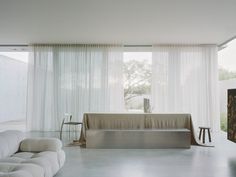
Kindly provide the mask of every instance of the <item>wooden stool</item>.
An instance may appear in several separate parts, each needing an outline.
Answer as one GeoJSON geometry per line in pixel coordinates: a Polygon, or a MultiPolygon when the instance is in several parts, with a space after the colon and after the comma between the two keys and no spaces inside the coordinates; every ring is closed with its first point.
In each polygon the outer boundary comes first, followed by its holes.
{"type": "Polygon", "coordinates": [[[201,140],[202,132],[203,134],[203,144],[205,144],[205,130],[209,131],[208,132],[209,143],[210,141],[211,143],[211,136],[210,131],[210,127],[199,127],[200,129],[199,136],[199,140],[201,140]]]}

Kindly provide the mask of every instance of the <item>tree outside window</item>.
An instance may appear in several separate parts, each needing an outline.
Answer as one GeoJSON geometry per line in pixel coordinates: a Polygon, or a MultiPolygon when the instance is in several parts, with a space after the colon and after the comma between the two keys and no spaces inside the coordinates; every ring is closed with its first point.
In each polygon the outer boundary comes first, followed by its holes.
{"type": "Polygon", "coordinates": [[[124,63],[123,67],[124,79],[124,95],[126,109],[129,111],[140,112],[144,111],[143,110],[143,99],[146,98],[150,98],[151,90],[151,60],[152,60],[151,56],[152,56],[151,52],[125,52],[124,55],[124,63]]]}

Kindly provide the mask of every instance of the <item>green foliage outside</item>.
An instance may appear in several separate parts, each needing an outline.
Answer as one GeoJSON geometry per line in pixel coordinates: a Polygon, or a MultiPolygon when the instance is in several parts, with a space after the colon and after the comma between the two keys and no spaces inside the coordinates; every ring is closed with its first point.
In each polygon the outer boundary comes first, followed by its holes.
{"type": "Polygon", "coordinates": [[[228,70],[223,68],[219,68],[219,80],[227,80],[231,79],[236,78],[236,72],[228,71],[228,70]]]}
{"type": "MultiPolygon", "coordinates": [[[[219,68],[219,79],[220,81],[225,80],[233,79],[236,78],[236,72],[233,72],[223,68],[219,68]]],[[[227,113],[221,113],[220,116],[220,122],[221,130],[226,132],[227,130],[227,113]]]]}
{"type": "MultiPolygon", "coordinates": [[[[143,105],[143,103],[141,102],[134,106],[135,105],[130,104],[133,98],[138,97],[145,94],[150,94],[151,90],[151,64],[143,60],[130,60],[126,62],[124,62],[124,68],[123,66],[124,74],[124,96],[125,100],[126,108],[131,109],[140,109],[143,105]]],[[[236,78],[236,72],[228,71],[229,70],[223,68],[219,68],[219,80],[227,80],[231,79],[236,78]]],[[[221,130],[226,132],[227,130],[227,114],[225,113],[221,113],[220,118],[221,130]]]]}
{"type": "Polygon", "coordinates": [[[221,130],[226,132],[227,130],[227,114],[225,113],[221,113],[220,116],[220,120],[221,130]]]}

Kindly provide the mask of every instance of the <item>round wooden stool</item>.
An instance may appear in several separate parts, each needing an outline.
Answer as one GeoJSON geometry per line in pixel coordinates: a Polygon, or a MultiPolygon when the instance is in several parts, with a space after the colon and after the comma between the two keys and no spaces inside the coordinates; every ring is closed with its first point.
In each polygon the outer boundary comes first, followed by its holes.
{"type": "Polygon", "coordinates": [[[205,130],[209,131],[208,132],[209,143],[210,141],[211,143],[211,136],[210,131],[210,127],[199,127],[200,129],[199,136],[199,140],[201,140],[201,135],[203,140],[203,142],[202,140],[203,144],[205,144],[205,130]],[[202,135],[203,133],[203,137],[202,135]]]}

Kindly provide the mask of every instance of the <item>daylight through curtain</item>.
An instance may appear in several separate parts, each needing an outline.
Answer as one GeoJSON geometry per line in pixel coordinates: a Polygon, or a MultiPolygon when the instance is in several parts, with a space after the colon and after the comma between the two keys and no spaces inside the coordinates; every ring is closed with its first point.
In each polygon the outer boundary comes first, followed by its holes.
{"type": "Polygon", "coordinates": [[[122,69],[123,63],[122,50],[122,46],[94,45],[35,45],[33,48],[32,55],[29,60],[28,87],[27,121],[29,130],[59,130],[60,124],[66,112],[72,114],[74,121],[82,121],[83,112],[122,112],[124,108],[123,77],[122,69]]]}
{"type": "Polygon", "coordinates": [[[202,126],[209,126],[215,130],[219,130],[219,116],[218,83],[218,72],[217,51],[217,47],[214,45],[196,45],[198,46],[191,45],[187,46],[175,45],[159,45],[153,47],[152,79],[152,92],[153,112],[174,113],[180,112],[181,113],[191,113],[193,121],[195,127],[202,126]]]}

